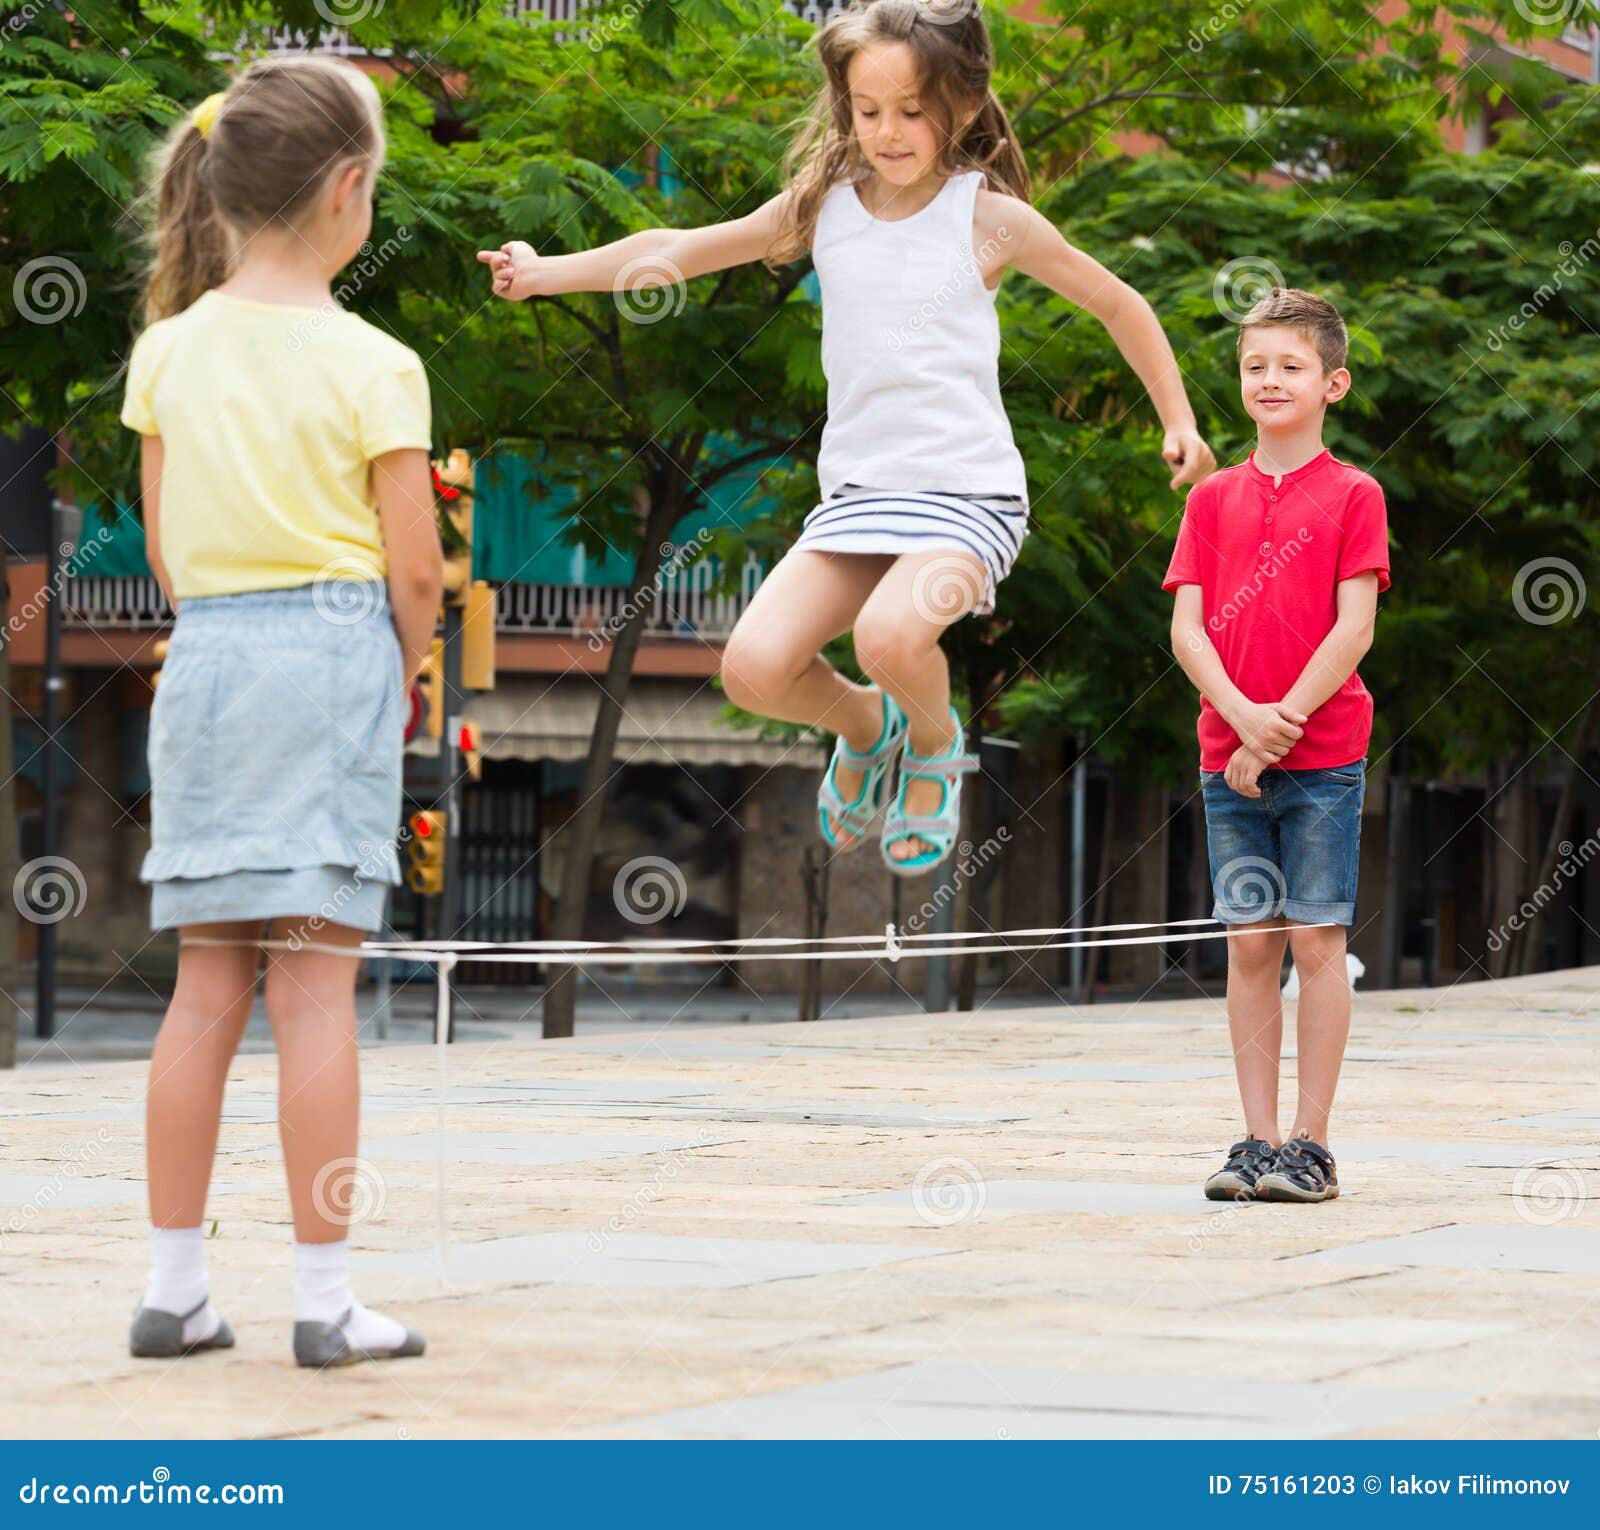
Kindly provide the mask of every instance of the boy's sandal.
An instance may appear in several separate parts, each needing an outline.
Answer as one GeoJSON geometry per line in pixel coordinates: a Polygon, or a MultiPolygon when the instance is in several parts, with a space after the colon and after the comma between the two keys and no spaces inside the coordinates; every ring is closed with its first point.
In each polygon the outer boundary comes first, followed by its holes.
{"type": "Polygon", "coordinates": [[[884,862],[895,875],[916,876],[941,864],[953,849],[960,827],[961,776],[979,770],[978,758],[964,753],[964,732],[953,706],[950,713],[955,724],[955,737],[947,753],[922,757],[906,746],[902,756],[898,788],[893,803],[886,812],[880,849],[884,862]],[[911,816],[906,813],[905,798],[909,782],[918,778],[939,780],[944,787],[941,805],[935,814],[911,816]],[[920,839],[935,847],[902,859],[891,855],[892,846],[913,839],[920,839]]]}
{"type": "Polygon", "coordinates": [[[1275,1163],[1270,1171],[1262,1175],[1256,1186],[1256,1199],[1269,1201],[1308,1203],[1322,1202],[1338,1197],[1339,1191],[1335,1162],[1327,1147],[1307,1137],[1288,1139],[1278,1151],[1275,1163]]]}
{"type": "Polygon", "coordinates": [[[817,796],[818,821],[822,838],[831,848],[844,854],[856,848],[868,834],[883,804],[886,785],[896,758],[903,746],[907,726],[905,716],[891,696],[882,693],[884,724],[877,744],[864,754],[850,748],[842,737],[837,738],[817,796]],[[855,797],[846,803],[836,785],[836,771],[841,765],[863,772],[863,782],[855,797]],[[841,829],[854,836],[848,844],[841,844],[838,834],[841,829]]]}
{"type": "Polygon", "coordinates": [[[1259,1179],[1274,1167],[1276,1151],[1265,1139],[1247,1138],[1232,1145],[1225,1165],[1206,1181],[1204,1189],[1206,1198],[1212,1200],[1249,1200],[1255,1198],[1259,1179]]]}

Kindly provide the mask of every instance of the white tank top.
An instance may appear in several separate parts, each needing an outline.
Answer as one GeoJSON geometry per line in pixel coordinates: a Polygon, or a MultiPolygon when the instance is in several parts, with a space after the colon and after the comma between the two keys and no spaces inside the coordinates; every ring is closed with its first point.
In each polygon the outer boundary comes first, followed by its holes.
{"type": "Polygon", "coordinates": [[[977,170],[953,174],[923,210],[898,221],[884,221],[868,213],[851,182],[834,185],[820,206],[812,251],[822,293],[822,361],[828,384],[828,406],[817,471],[823,500],[848,483],[881,489],[914,489],[1027,496],[1025,469],[1000,397],[998,378],[1000,335],[994,292],[987,288],[973,246],[975,201],[986,176],[977,170]]]}

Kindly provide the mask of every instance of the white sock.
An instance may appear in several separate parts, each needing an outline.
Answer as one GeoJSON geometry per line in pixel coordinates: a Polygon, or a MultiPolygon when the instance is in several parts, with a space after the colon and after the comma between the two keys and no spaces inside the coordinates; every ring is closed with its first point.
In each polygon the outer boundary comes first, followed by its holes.
{"type": "Polygon", "coordinates": [[[406,1327],[396,1320],[366,1308],[354,1300],[350,1282],[348,1241],[341,1240],[327,1244],[294,1243],[295,1295],[295,1321],[318,1321],[339,1325],[352,1348],[375,1351],[397,1348],[406,1338],[406,1327]]]}
{"type": "Polygon", "coordinates": [[[203,1225],[190,1228],[151,1228],[151,1264],[144,1302],[145,1306],[182,1317],[199,1307],[183,1324],[183,1343],[194,1343],[214,1336],[220,1325],[220,1316],[208,1302],[208,1282],[204,1266],[203,1225]]]}

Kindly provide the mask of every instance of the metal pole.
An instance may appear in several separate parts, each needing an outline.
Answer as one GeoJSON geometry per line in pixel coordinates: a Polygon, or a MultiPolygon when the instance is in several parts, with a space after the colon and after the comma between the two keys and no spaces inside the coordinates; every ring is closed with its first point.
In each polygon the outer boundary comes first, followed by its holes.
{"type": "MultiPolygon", "coordinates": [[[[390,1008],[392,1001],[392,960],[387,955],[374,958],[374,974],[376,981],[376,1035],[379,1042],[389,1039],[390,1008]]],[[[396,938],[390,919],[393,897],[392,890],[386,890],[382,915],[383,938],[390,941],[396,938]]]]}
{"type": "MultiPolygon", "coordinates": [[[[59,786],[57,764],[57,736],[61,723],[61,610],[63,571],[61,540],[63,519],[59,500],[52,495],[48,516],[49,530],[46,557],[46,654],[43,707],[44,741],[41,753],[42,821],[42,856],[48,861],[56,858],[59,842],[59,786]]],[[[56,924],[50,920],[37,924],[36,1001],[36,1036],[41,1039],[52,1038],[55,1028],[56,984],[56,924]]]]}
{"type": "Polygon", "coordinates": [[[436,1160],[435,1213],[436,1252],[441,1286],[448,1285],[448,1231],[445,1194],[445,1171],[446,1155],[445,1122],[448,1081],[447,1068],[447,1048],[451,1031],[452,998],[451,975],[457,959],[453,954],[445,954],[439,959],[436,971],[437,984],[435,1030],[435,1046],[437,1067],[436,1088],[436,1160]]]}
{"type": "MultiPolygon", "coordinates": [[[[441,745],[441,765],[444,771],[442,807],[446,815],[445,884],[440,899],[440,939],[460,940],[464,902],[461,884],[461,814],[459,781],[464,764],[459,746],[466,697],[462,685],[462,646],[463,608],[453,603],[444,608],[443,648],[445,729],[441,745]]],[[[444,984],[443,1001],[447,1007],[449,1041],[454,1037],[453,991],[448,983],[444,984]]]]}
{"type": "MultiPolygon", "coordinates": [[[[1432,855],[1424,856],[1423,871],[1422,964],[1421,987],[1434,987],[1437,920],[1437,912],[1434,879],[1432,867],[1432,855]]],[[[1429,779],[1424,790],[1422,841],[1424,846],[1431,847],[1435,841],[1435,781],[1429,779]]]]}
{"type": "MultiPolygon", "coordinates": [[[[928,927],[931,933],[950,934],[955,928],[956,881],[958,857],[953,846],[951,853],[936,871],[933,896],[933,915],[928,927]]],[[[950,1008],[950,956],[946,954],[928,956],[926,963],[924,1007],[928,1013],[944,1013],[950,1008]]]]}
{"type": "MultiPolygon", "coordinates": [[[[1077,756],[1073,770],[1071,810],[1072,839],[1070,895],[1072,907],[1068,923],[1076,924],[1082,916],[1086,894],[1085,861],[1086,809],[1088,771],[1087,747],[1081,734],[1077,740],[1077,756]]],[[[1076,1002],[1084,1002],[1086,952],[1079,946],[1069,952],[1070,989],[1076,1002]]]]}

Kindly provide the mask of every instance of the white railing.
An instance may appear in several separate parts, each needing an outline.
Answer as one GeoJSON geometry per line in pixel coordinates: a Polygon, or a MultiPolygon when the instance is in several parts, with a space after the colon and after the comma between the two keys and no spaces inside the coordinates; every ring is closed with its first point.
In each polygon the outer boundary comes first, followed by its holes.
{"type": "MultiPolygon", "coordinates": [[[[305,32],[278,27],[271,32],[273,52],[308,52],[346,57],[389,57],[390,49],[368,49],[353,41],[344,28],[324,30],[313,44],[305,32]]],[[[534,17],[553,22],[578,20],[590,0],[505,0],[504,11],[512,20],[534,17]]],[[[783,0],[786,8],[804,20],[819,24],[848,4],[850,0],[783,0]]]]}
{"type": "MultiPolygon", "coordinates": [[[[497,596],[497,630],[502,633],[551,634],[605,638],[620,630],[631,614],[626,587],[511,583],[501,586],[497,596]]],[[[670,572],[658,582],[656,601],[646,620],[646,635],[719,640],[726,638],[751,600],[764,575],[763,566],[751,556],[744,565],[737,590],[718,591],[719,570],[709,558],[670,572]]]]}
{"type": "MultiPolygon", "coordinates": [[[[624,587],[508,583],[497,590],[496,630],[502,634],[545,635],[610,638],[632,614],[624,587]]],[[[716,591],[718,571],[709,559],[672,571],[658,583],[658,595],[644,628],[648,636],[719,641],[726,638],[752,598],[763,577],[763,566],[754,557],[747,559],[736,591],[716,591]]],[[[69,577],[63,611],[68,628],[136,632],[158,630],[170,625],[173,615],[154,577],[69,577]]]]}

